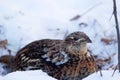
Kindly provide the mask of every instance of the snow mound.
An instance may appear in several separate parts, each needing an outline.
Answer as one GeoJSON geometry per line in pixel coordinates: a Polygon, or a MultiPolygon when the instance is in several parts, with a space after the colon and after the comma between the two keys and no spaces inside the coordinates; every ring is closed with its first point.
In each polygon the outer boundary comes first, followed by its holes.
{"type": "Polygon", "coordinates": [[[3,76],[0,76],[0,80],[57,80],[49,76],[45,73],[40,70],[35,70],[33,71],[18,71],[10,73],[8,75],[1,77],[3,76]]]}

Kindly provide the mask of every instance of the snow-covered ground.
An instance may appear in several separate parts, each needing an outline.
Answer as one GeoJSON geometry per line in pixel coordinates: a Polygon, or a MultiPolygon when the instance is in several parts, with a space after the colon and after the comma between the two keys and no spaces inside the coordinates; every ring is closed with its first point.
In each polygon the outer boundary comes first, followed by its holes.
{"type": "Polygon", "coordinates": [[[0,80],[57,80],[49,76],[45,73],[40,70],[35,70],[37,71],[29,71],[23,72],[25,71],[21,72],[23,71],[19,71],[11,73],[10,73],[7,75],[2,77],[1,75],[0,80]]]}
{"type": "MultiPolygon", "coordinates": [[[[57,80],[49,76],[45,73],[40,70],[36,70],[34,71],[19,71],[11,73],[5,76],[0,76],[0,80],[57,80]]],[[[119,74],[120,76],[120,74],[117,70],[113,76],[112,77],[113,71],[114,70],[110,70],[108,71],[104,70],[102,71],[102,75],[101,77],[100,72],[95,73],[91,75],[86,78],[82,79],[85,80],[119,80],[120,78],[119,74]]]]}
{"type": "Polygon", "coordinates": [[[109,70],[109,71],[104,70],[102,71],[102,75],[101,77],[100,72],[95,73],[91,75],[84,79],[82,80],[119,80],[120,78],[120,74],[117,70],[113,76],[113,72],[115,72],[113,70],[109,70]]]}
{"type": "MultiPolygon", "coordinates": [[[[103,65],[103,69],[109,69],[114,68],[117,64],[117,47],[116,34],[116,30],[114,26],[114,19],[113,17],[111,18],[113,10],[112,0],[61,0],[1,0],[0,3],[0,40],[4,40],[7,39],[8,41],[7,49],[11,50],[13,56],[14,54],[21,48],[27,44],[35,40],[47,38],[56,39],[63,39],[65,35],[75,31],[82,31],[86,33],[92,40],[93,43],[88,45],[89,50],[91,51],[93,55],[97,55],[97,59],[101,59],[104,61],[105,59],[109,60],[104,64],[103,65]],[[76,15],[80,15],[81,16],[78,20],[71,21],[72,18],[76,16],[76,15]],[[111,43],[106,44],[104,40],[103,39],[113,40],[109,42],[111,43]]],[[[27,71],[25,72],[19,72],[11,73],[5,76],[1,77],[0,76],[0,80],[10,80],[10,79],[9,78],[13,77],[11,80],[21,80],[17,78],[22,78],[21,76],[23,73],[23,78],[28,76],[30,72],[31,73],[30,78],[25,80],[33,80],[33,78],[43,80],[44,78],[41,79],[41,76],[38,76],[39,74],[41,75],[42,73],[41,71],[32,72],[27,71]]],[[[0,48],[0,56],[10,53],[5,49],[3,48],[0,48]]],[[[94,74],[89,77],[88,76],[88,80],[93,77],[94,79],[96,76],[96,79],[99,78],[98,73],[94,74]]],[[[110,78],[112,79],[107,78],[103,79],[105,77],[103,76],[104,77],[99,79],[102,80],[119,80],[110,78]]],[[[120,10],[119,6],[118,7],[118,17],[120,20],[120,10]]],[[[3,70],[1,64],[0,73],[1,75],[4,70],[3,70]]],[[[103,75],[108,76],[104,74],[109,73],[110,72],[104,71],[103,70],[103,75]]],[[[116,5],[120,5],[120,1],[118,0],[116,5]]],[[[120,74],[118,74],[114,75],[118,78],[120,77],[116,76],[120,74]]],[[[44,76],[46,76],[46,74],[43,73],[44,76]]],[[[50,79],[46,79],[44,80],[48,80],[50,79]]],[[[112,74],[108,75],[109,76],[112,74]]]]}

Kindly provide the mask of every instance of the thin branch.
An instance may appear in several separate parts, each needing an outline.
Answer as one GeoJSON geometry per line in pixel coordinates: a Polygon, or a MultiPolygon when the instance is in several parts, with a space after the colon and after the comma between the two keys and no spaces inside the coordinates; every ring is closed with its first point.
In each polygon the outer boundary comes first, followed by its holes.
{"type": "Polygon", "coordinates": [[[98,68],[100,72],[100,76],[102,77],[103,76],[102,71],[102,67],[99,65],[98,64],[98,68]]]}
{"type": "Polygon", "coordinates": [[[70,19],[70,21],[78,20],[80,18],[92,10],[103,3],[100,3],[102,2],[98,3],[91,7],[81,14],[79,14],[70,19]]]}
{"type": "Polygon", "coordinates": [[[112,73],[112,78],[114,76],[115,72],[117,69],[118,65],[117,65],[114,70],[113,75],[112,73]]]}
{"type": "Polygon", "coordinates": [[[120,73],[120,41],[119,28],[118,20],[117,15],[117,9],[116,0],[113,0],[113,13],[115,21],[115,23],[117,34],[118,47],[118,67],[120,73]]]}

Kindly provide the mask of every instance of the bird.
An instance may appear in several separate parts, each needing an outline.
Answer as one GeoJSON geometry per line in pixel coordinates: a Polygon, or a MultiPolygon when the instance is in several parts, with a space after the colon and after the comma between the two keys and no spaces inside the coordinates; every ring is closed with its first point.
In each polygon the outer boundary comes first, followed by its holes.
{"type": "Polygon", "coordinates": [[[5,56],[1,59],[0,57],[0,62],[7,63],[7,64],[11,69],[12,73],[14,71],[19,71],[34,70],[38,70],[38,69],[42,70],[42,71],[47,73],[48,75],[53,77],[59,80],[81,80],[86,77],[95,72],[97,72],[97,66],[93,56],[92,55],[88,50],[87,45],[87,43],[92,43],[91,39],[83,32],[77,31],[66,36],[63,40],[55,39],[43,39],[34,41],[30,43],[18,51],[16,55],[15,56],[8,59],[9,61],[3,59],[7,59],[5,58],[4,57],[10,57],[5,55],[5,56]],[[9,65],[8,63],[12,62],[9,65]]]}

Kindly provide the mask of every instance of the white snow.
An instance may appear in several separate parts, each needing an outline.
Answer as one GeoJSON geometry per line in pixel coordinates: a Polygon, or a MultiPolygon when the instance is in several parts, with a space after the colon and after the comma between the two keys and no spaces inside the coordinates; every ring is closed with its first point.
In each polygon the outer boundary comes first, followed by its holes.
{"type": "Polygon", "coordinates": [[[49,76],[45,73],[40,70],[36,70],[34,71],[19,71],[10,73],[7,75],[0,78],[0,80],[57,80],[49,76]]]}
{"type": "Polygon", "coordinates": [[[85,80],[119,80],[120,78],[120,74],[117,70],[113,76],[113,72],[115,71],[111,70],[107,71],[108,70],[104,70],[102,71],[102,75],[101,77],[100,72],[95,73],[91,75],[86,78],[82,79],[85,80]]]}
{"type": "MultiPolygon", "coordinates": [[[[0,0],[0,40],[8,39],[8,43],[7,48],[11,50],[12,51],[11,55],[15,55],[18,50],[27,44],[35,40],[48,38],[53,39],[64,39],[65,35],[75,31],[82,31],[86,33],[92,40],[93,44],[88,44],[88,48],[92,51],[92,54],[97,55],[101,58],[106,59],[104,58],[109,58],[110,55],[113,58],[110,60],[110,64],[106,64],[103,69],[109,69],[110,65],[112,69],[113,68],[115,67],[118,61],[117,60],[117,47],[116,34],[116,30],[114,26],[114,20],[113,16],[111,19],[111,17],[113,10],[113,5],[112,0],[60,0],[0,0]],[[112,44],[107,45],[101,42],[101,38],[105,38],[114,39],[114,41],[110,43],[112,44]],[[72,21],[70,21],[74,16],[79,15],[81,16],[78,20],[72,21]],[[112,54],[115,53],[114,57],[112,54]]],[[[32,71],[14,72],[9,74],[5,76],[0,76],[0,80],[53,80],[53,79],[41,71],[37,70],[39,71],[32,71]]],[[[98,72],[90,76],[83,80],[118,80],[119,77],[118,70],[113,77],[111,77],[112,71],[103,71],[103,77],[100,77],[98,72]]],[[[0,56],[7,54],[9,54],[9,52],[3,48],[0,48],[0,56]]],[[[0,73],[1,75],[4,71],[1,64],[0,65],[0,73]]],[[[119,6],[118,7],[118,17],[120,21],[120,10],[119,6]]],[[[120,5],[120,1],[118,0],[117,1],[117,5],[118,5],[120,5]]]]}
{"type": "MultiPolygon", "coordinates": [[[[45,73],[40,70],[36,70],[34,71],[19,71],[10,73],[5,76],[0,76],[0,80],[58,80],[49,76],[45,73]]],[[[92,74],[89,76],[83,79],[84,80],[119,80],[120,78],[120,74],[117,70],[113,76],[112,75],[114,71],[112,70],[107,71],[109,70],[104,70],[102,71],[102,75],[101,77],[100,72],[95,72],[97,73],[92,74]]]]}

